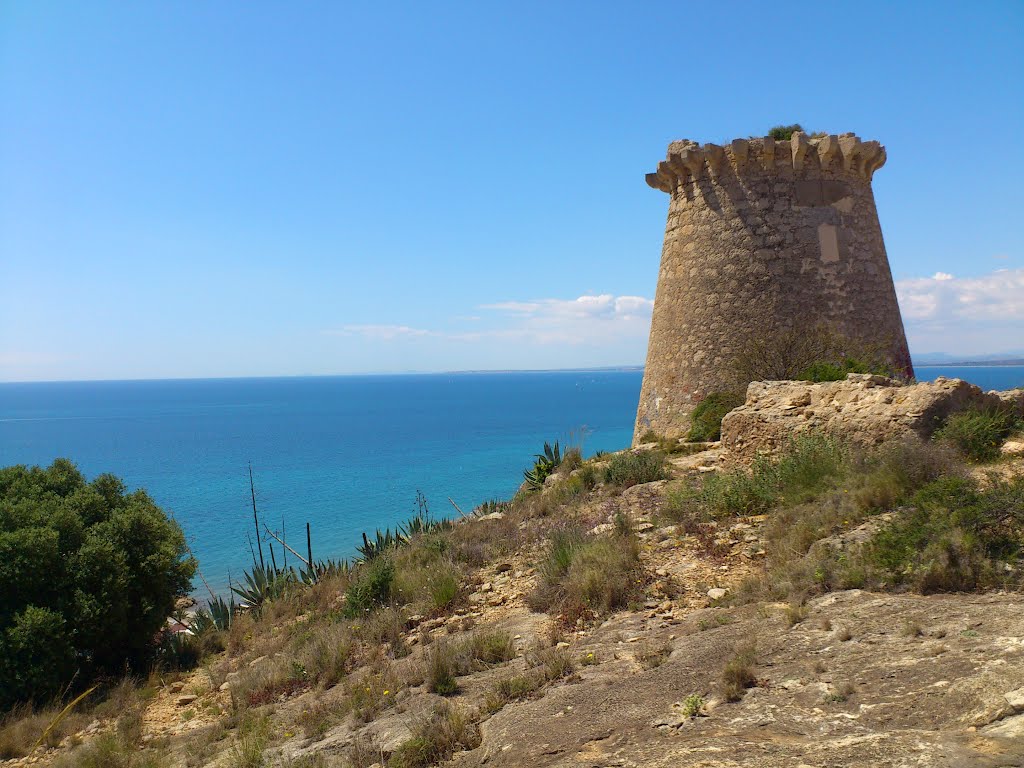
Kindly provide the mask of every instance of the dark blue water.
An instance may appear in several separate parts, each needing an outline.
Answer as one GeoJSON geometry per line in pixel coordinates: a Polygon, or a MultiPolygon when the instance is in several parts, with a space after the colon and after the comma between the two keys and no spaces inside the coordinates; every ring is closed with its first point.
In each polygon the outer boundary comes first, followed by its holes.
{"type": "MultiPolygon", "coordinates": [[[[436,516],[453,514],[449,496],[466,512],[486,498],[511,496],[521,481],[521,472],[546,440],[567,441],[585,427],[584,452],[621,449],[629,444],[642,375],[638,372],[567,372],[112,382],[0,384],[0,464],[48,464],[56,457],[70,457],[89,478],[104,471],[120,475],[131,488],[144,488],[182,524],[207,579],[219,589],[250,562],[246,536],[252,526],[247,464],[253,462],[260,513],[276,529],[283,520],[293,542],[302,542],[302,527],[311,522],[315,557],[350,556],[361,531],[396,524],[412,515],[416,489],[422,490],[436,516]]],[[[990,390],[1024,385],[1024,367],[918,367],[920,380],[957,375],[990,390]]]]}

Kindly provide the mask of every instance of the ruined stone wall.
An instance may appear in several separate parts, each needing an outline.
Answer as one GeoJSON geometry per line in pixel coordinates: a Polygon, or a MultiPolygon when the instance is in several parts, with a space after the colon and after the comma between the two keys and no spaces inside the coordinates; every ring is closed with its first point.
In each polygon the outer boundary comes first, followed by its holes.
{"type": "Polygon", "coordinates": [[[665,436],[686,434],[691,410],[709,393],[745,386],[736,380],[736,361],[759,336],[826,326],[845,337],[880,350],[897,371],[913,374],[871,186],[872,174],[886,162],[885,149],[876,141],[863,142],[851,134],[813,138],[798,132],[788,142],[777,142],[769,137],[735,141],[725,147],[688,141],[673,142],[656,172],[646,176],[648,184],[671,195],[646,365],[633,439],[650,429],[665,436]]]}

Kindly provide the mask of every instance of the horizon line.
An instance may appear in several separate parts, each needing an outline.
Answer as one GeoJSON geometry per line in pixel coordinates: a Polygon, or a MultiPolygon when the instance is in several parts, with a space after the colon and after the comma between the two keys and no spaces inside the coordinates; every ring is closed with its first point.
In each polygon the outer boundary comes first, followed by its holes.
{"type": "MultiPolygon", "coordinates": [[[[6,380],[0,382],[0,386],[26,384],[124,383],[187,381],[217,381],[334,378],[385,376],[421,376],[503,374],[597,372],[631,372],[644,370],[644,364],[623,364],[603,366],[584,366],[561,368],[461,369],[431,371],[410,370],[406,371],[370,371],[346,373],[312,374],[308,373],[224,376],[190,376],[78,379],[6,380]]],[[[1016,357],[976,360],[945,360],[914,363],[911,355],[914,368],[957,367],[1001,367],[1024,366],[1024,358],[1016,357]]],[[[923,353],[923,357],[942,353],[923,353]]]]}

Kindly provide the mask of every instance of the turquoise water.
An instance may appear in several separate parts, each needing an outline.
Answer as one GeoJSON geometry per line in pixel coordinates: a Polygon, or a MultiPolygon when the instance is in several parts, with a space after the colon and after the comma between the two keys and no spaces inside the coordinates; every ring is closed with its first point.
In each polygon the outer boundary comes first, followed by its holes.
{"type": "Polygon", "coordinates": [[[59,456],[71,458],[88,477],[107,470],[121,476],[131,488],[143,487],[182,524],[207,580],[220,588],[250,562],[246,534],[253,530],[247,464],[252,460],[259,510],[273,529],[282,526],[304,545],[304,523],[311,522],[315,557],[350,556],[361,532],[406,520],[414,510],[415,492],[423,491],[434,515],[454,515],[448,496],[466,512],[487,498],[512,496],[521,481],[521,473],[546,440],[566,440],[586,426],[584,452],[620,449],[629,445],[642,374],[638,371],[568,372],[17,384],[0,384],[0,464],[47,464],[59,456]]]}
{"type": "MultiPolygon", "coordinates": [[[[57,457],[69,457],[90,477],[107,470],[122,477],[131,488],[144,488],[182,524],[207,579],[218,589],[248,564],[251,517],[247,464],[253,462],[260,513],[274,529],[284,524],[293,541],[300,541],[304,523],[311,522],[315,557],[349,556],[361,532],[405,520],[414,510],[415,491],[423,491],[435,515],[453,514],[449,496],[466,512],[486,498],[511,496],[521,481],[521,472],[546,440],[563,440],[586,426],[585,454],[629,446],[642,372],[630,371],[457,374],[258,379],[0,384],[0,464],[47,464],[57,457]]],[[[990,390],[1024,384],[1024,367],[918,368],[919,379],[958,375],[990,390]]]]}

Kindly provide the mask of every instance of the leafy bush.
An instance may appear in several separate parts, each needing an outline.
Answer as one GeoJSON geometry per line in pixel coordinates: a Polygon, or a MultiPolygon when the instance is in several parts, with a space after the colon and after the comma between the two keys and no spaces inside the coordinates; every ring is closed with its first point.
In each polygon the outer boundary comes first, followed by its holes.
{"type": "Polygon", "coordinates": [[[624,488],[644,483],[665,479],[665,456],[659,452],[649,451],[629,451],[614,455],[605,470],[605,480],[608,484],[624,488]]]}
{"type": "Polygon", "coordinates": [[[792,124],[790,125],[778,125],[771,128],[767,135],[777,141],[789,141],[793,133],[800,132],[804,132],[801,124],[792,124]]]}
{"type": "Polygon", "coordinates": [[[1004,566],[1018,562],[1024,545],[1024,477],[1008,482],[997,482],[983,491],[973,479],[965,477],[943,477],[922,488],[914,497],[913,505],[878,533],[868,548],[868,561],[880,571],[878,577],[893,586],[908,584],[923,593],[971,590],[1003,584],[1014,571],[1008,572],[1004,566]]]}
{"type": "Polygon", "coordinates": [[[816,361],[795,376],[797,380],[816,382],[827,382],[844,380],[850,372],[862,374],[871,373],[888,376],[892,376],[893,372],[890,367],[878,365],[872,365],[866,362],[849,358],[844,358],[839,361],[816,361]]]}
{"type": "Polygon", "coordinates": [[[716,392],[710,394],[696,406],[691,414],[691,426],[687,439],[692,442],[704,442],[718,440],[721,436],[721,426],[722,420],[727,413],[743,404],[745,399],[741,394],[729,392],[716,392]]]}
{"type": "Polygon", "coordinates": [[[951,415],[946,422],[934,435],[935,440],[945,441],[953,445],[970,460],[979,462],[990,461],[999,457],[1001,445],[1020,424],[1012,413],[1006,410],[990,409],[965,411],[951,415]]]}
{"type": "Polygon", "coordinates": [[[48,468],[17,466],[0,469],[0,709],[31,699],[41,704],[72,684],[83,688],[97,675],[142,669],[153,657],[157,647],[154,638],[174,609],[175,599],[189,592],[196,562],[188,556],[183,531],[142,491],[127,493],[122,481],[106,473],[88,483],[71,462],[59,458],[48,468]]]}
{"type": "Polygon", "coordinates": [[[690,694],[683,702],[682,710],[684,715],[691,718],[698,717],[703,713],[705,706],[704,698],[698,694],[690,694]]]}

